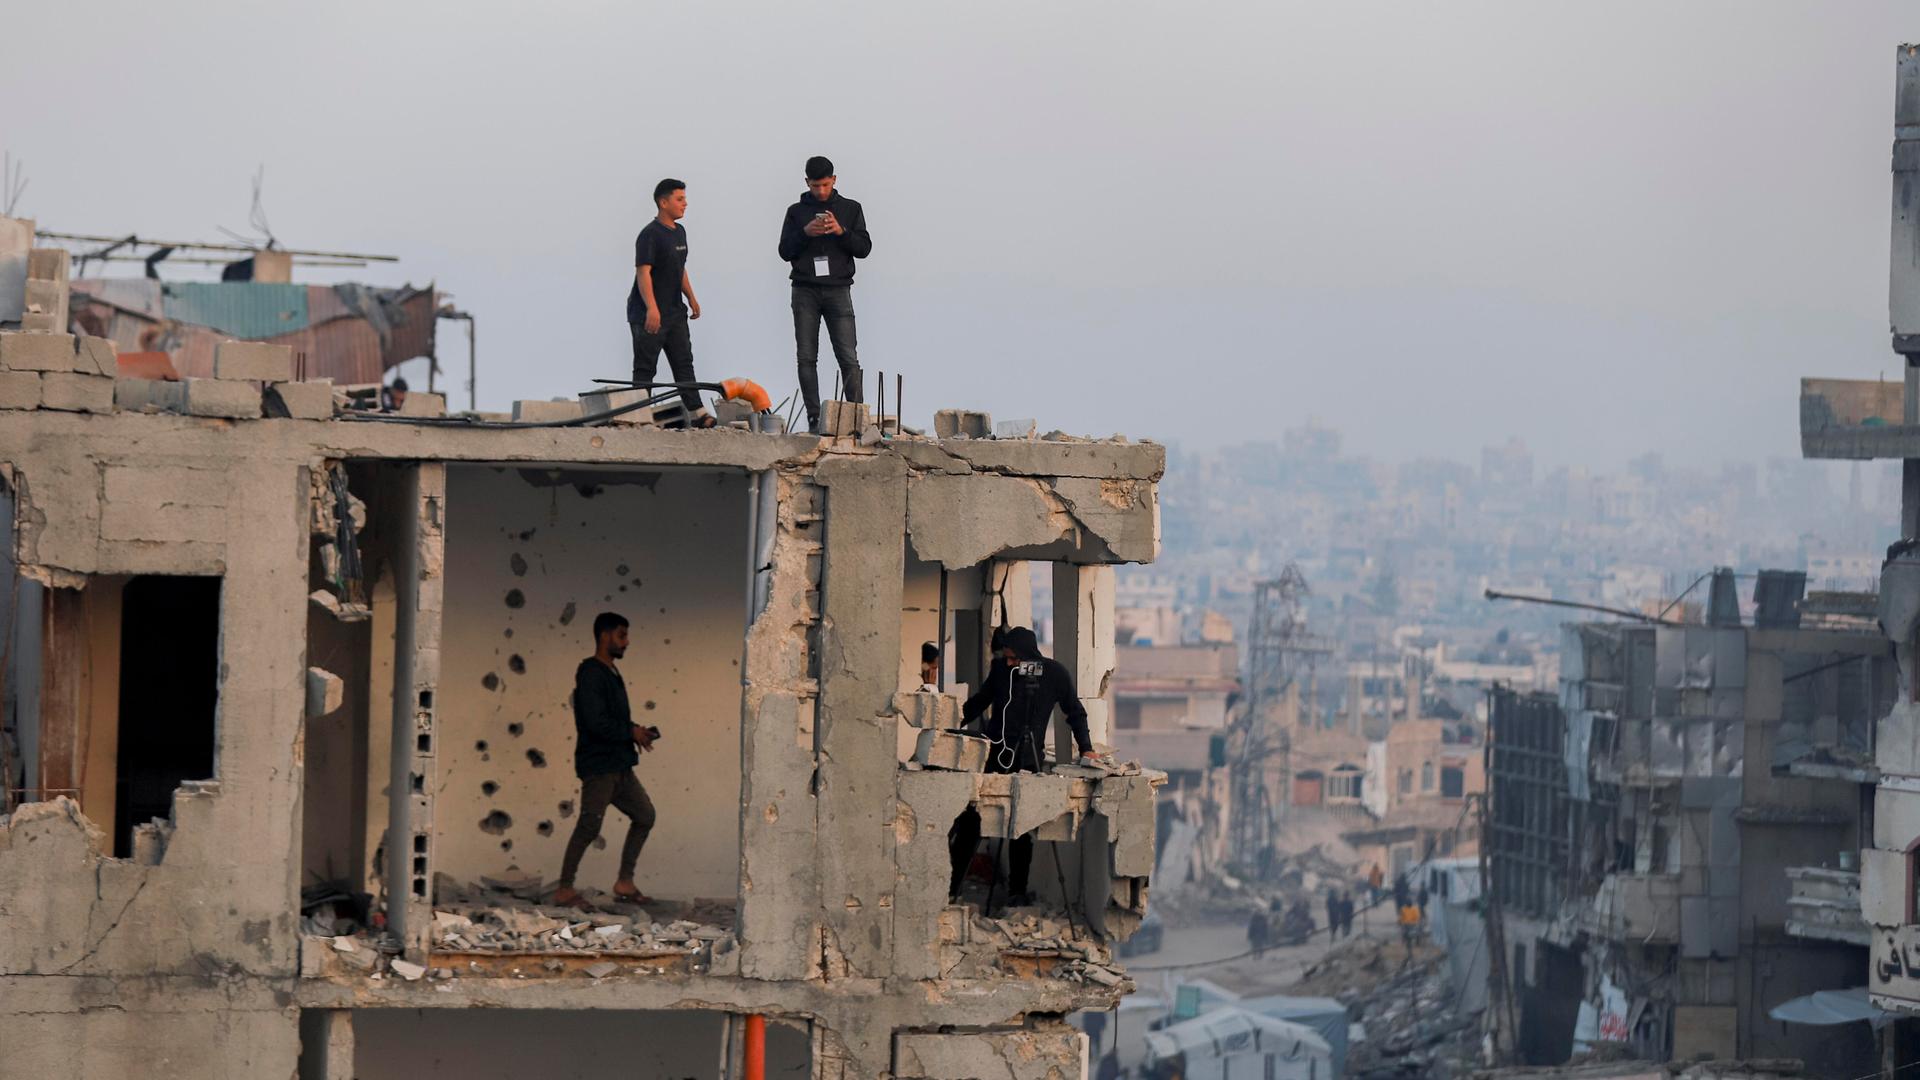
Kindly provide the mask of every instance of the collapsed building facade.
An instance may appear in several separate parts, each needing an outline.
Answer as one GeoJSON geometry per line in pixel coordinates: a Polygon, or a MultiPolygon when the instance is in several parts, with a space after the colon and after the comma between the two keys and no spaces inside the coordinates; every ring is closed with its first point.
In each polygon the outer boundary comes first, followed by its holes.
{"type": "Polygon", "coordinates": [[[1592,623],[1566,627],[1559,696],[1497,689],[1492,693],[1487,844],[1493,971],[1494,1018],[1526,1064],[1558,1064],[1580,1049],[1615,1043],[1642,1060],[1798,1058],[1822,1075],[1854,1075],[1878,1062],[1872,1036],[1859,1024],[1840,1032],[1771,1021],[1768,1010],[1805,994],[1856,987],[1866,954],[1865,927],[1844,905],[1814,903],[1811,892],[1846,872],[1873,824],[1869,799],[1874,719],[1891,705],[1896,682],[1890,649],[1868,619],[1823,612],[1821,598],[1800,596],[1801,575],[1761,572],[1752,620],[1742,623],[1731,572],[1716,573],[1707,625],[1592,623]]]}
{"type": "MultiPolygon", "coordinates": [[[[0,817],[0,1075],[371,1078],[422,1075],[715,1075],[762,1038],[768,1076],[1081,1078],[1087,1049],[1065,1013],[1111,1008],[1130,986],[1112,951],[1145,915],[1159,775],[1121,766],[987,775],[982,742],[954,733],[958,694],[920,690],[920,643],[943,640],[949,692],[984,669],[992,627],[1027,621],[1026,562],[1053,564],[1056,657],[1074,674],[1096,744],[1108,743],[1114,565],[1155,556],[1162,449],[1120,440],[987,437],[979,414],[943,415],[943,439],[878,431],[859,406],[836,408],[838,438],[767,433],[756,418],[697,433],[636,424],[539,424],[443,416],[431,395],[412,395],[406,416],[339,413],[331,386],[294,380],[286,348],[222,344],[211,375],[165,384],[116,377],[112,342],[45,330],[0,332],[0,624],[5,625],[6,817],[0,817]],[[643,913],[585,916],[542,906],[576,812],[568,690],[601,609],[633,621],[627,671],[636,717],[664,733],[638,770],[659,812],[639,880],[662,900],[643,913]],[[989,837],[1034,836],[1037,906],[993,918],[948,900],[948,827],[972,803],[989,837]]],[[[580,883],[611,882],[617,845],[588,852],[580,883]]]]}

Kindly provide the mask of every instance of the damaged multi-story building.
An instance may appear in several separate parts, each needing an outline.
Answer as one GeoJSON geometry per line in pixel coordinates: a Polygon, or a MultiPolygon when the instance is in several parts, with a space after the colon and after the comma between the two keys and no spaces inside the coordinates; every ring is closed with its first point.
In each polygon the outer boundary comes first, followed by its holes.
{"type": "MultiPolygon", "coordinates": [[[[1121,764],[987,774],[982,741],[954,733],[962,684],[978,683],[994,626],[1029,620],[1028,563],[1052,563],[1055,657],[1074,675],[1096,744],[1108,743],[1114,563],[1151,561],[1157,548],[1160,446],[1062,436],[994,438],[981,414],[943,414],[934,438],[846,403],[830,409],[835,437],[783,435],[752,415],[707,432],[611,421],[622,397],[450,418],[431,397],[398,414],[351,413],[328,384],[296,381],[284,347],[221,343],[210,375],[169,383],[117,378],[111,342],[47,329],[0,332],[0,525],[7,793],[0,843],[0,1076],[309,1077],[560,1075],[741,1076],[840,1078],[1081,1078],[1087,1042],[1064,1015],[1113,1007],[1130,985],[1112,950],[1145,915],[1159,775],[1121,764]],[[655,905],[582,914],[544,906],[576,811],[569,690],[600,610],[632,620],[626,669],[636,715],[663,733],[638,770],[659,812],[639,874],[655,905]],[[949,903],[949,827],[971,803],[989,840],[1035,836],[1034,908],[949,903]],[[944,642],[940,692],[922,689],[921,645],[944,642]]],[[[580,884],[611,884],[618,844],[588,851],[580,884]]]]}
{"type": "Polygon", "coordinates": [[[1493,966],[1495,1023],[1527,1064],[1558,1064],[1579,1049],[1612,1042],[1644,1060],[1797,1058],[1821,1075],[1856,1075],[1877,1065],[1875,1042],[1864,1023],[1833,1030],[1780,1022],[1769,1011],[1802,996],[1857,987],[1867,951],[1866,929],[1849,905],[1837,902],[1856,852],[1870,832],[1874,720],[1891,705],[1897,682],[1890,650],[1855,598],[1804,594],[1804,574],[1762,571],[1755,580],[1752,613],[1743,618],[1733,572],[1713,573],[1704,624],[1646,621],[1572,624],[1565,629],[1559,695],[1496,689],[1491,698],[1488,847],[1490,938],[1501,951],[1493,966]]]}
{"type": "Polygon", "coordinates": [[[1897,51],[1892,178],[1889,309],[1892,351],[1904,358],[1904,380],[1807,378],[1800,383],[1801,448],[1805,458],[1831,460],[1897,460],[1904,464],[1898,534],[1881,567],[1877,600],[1868,608],[1897,658],[1898,690],[1877,717],[1871,766],[1873,826],[1862,839],[1859,868],[1838,883],[1842,902],[1857,890],[1857,909],[1870,933],[1870,954],[1855,981],[1867,988],[1872,1006],[1885,1011],[1884,1063],[1896,1069],[1920,1062],[1920,869],[1920,682],[1915,675],[1916,646],[1920,644],[1920,202],[1920,45],[1901,45],[1897,51]]]}

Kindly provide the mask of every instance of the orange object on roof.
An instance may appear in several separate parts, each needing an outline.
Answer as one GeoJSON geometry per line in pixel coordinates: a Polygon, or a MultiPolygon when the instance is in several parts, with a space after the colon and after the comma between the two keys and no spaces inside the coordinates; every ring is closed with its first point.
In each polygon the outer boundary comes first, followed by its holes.
{"type": "Polygon", "coordinates": [[[163,351],[145,351],[141,352],[120,352],[116,354],[119,375],[123,377],[171,381],[178,381],[182,378],[173,365],[169,354],[163,351]]]}

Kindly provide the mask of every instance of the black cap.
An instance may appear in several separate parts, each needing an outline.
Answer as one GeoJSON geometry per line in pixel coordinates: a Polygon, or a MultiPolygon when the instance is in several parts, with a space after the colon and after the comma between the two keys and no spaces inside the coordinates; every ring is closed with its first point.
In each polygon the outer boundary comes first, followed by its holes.
{"type": "Polygon", "coordinates": [[[833,163],[827,158],[823,156],[813,156],[806,161],[805,174],[808,181],[817,181],[835,175],[833,163]]]}

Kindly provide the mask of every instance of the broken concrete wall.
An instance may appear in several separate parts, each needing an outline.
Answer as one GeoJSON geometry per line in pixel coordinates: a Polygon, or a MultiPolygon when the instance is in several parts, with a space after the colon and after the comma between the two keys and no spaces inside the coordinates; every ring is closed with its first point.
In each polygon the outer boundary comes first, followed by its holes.
{"type": "Polygon", "coordinates": [[[1086,1035],[1062,1023],[1049,1023],[1027,1030],[932,1033],[900,1033],[894,1040],[894,1076],[901,1080],[1068,1080],[1085,1075],[1088,1052],[1086,1035]]]}
{"type": "MultiPolygon", "coordinates": [[[[604,610],[630,619],[630,649],[622,663],[635,723],[659,726],[663,736],[636,769],[659,815],[638,871],[646,892],[667,898],[735,897],[739,878],[740,677],[746,604],[747,483],[740,473],[661,472],[546,475],[528,469],[452,468],[448,496],[447,605],[441,680],[439,776],[435,794],[436,868],[462,881],[503,874],[511,866],[554,881],[574,822],[581,787],[572,767],[576,738],[571,699],[576,667],[593,652],[592,620],[604,610]]],[[[600,840],[582,862],[581,883],[610,889],[627,823],[623,814],[610,810],[600,840]]]]}

